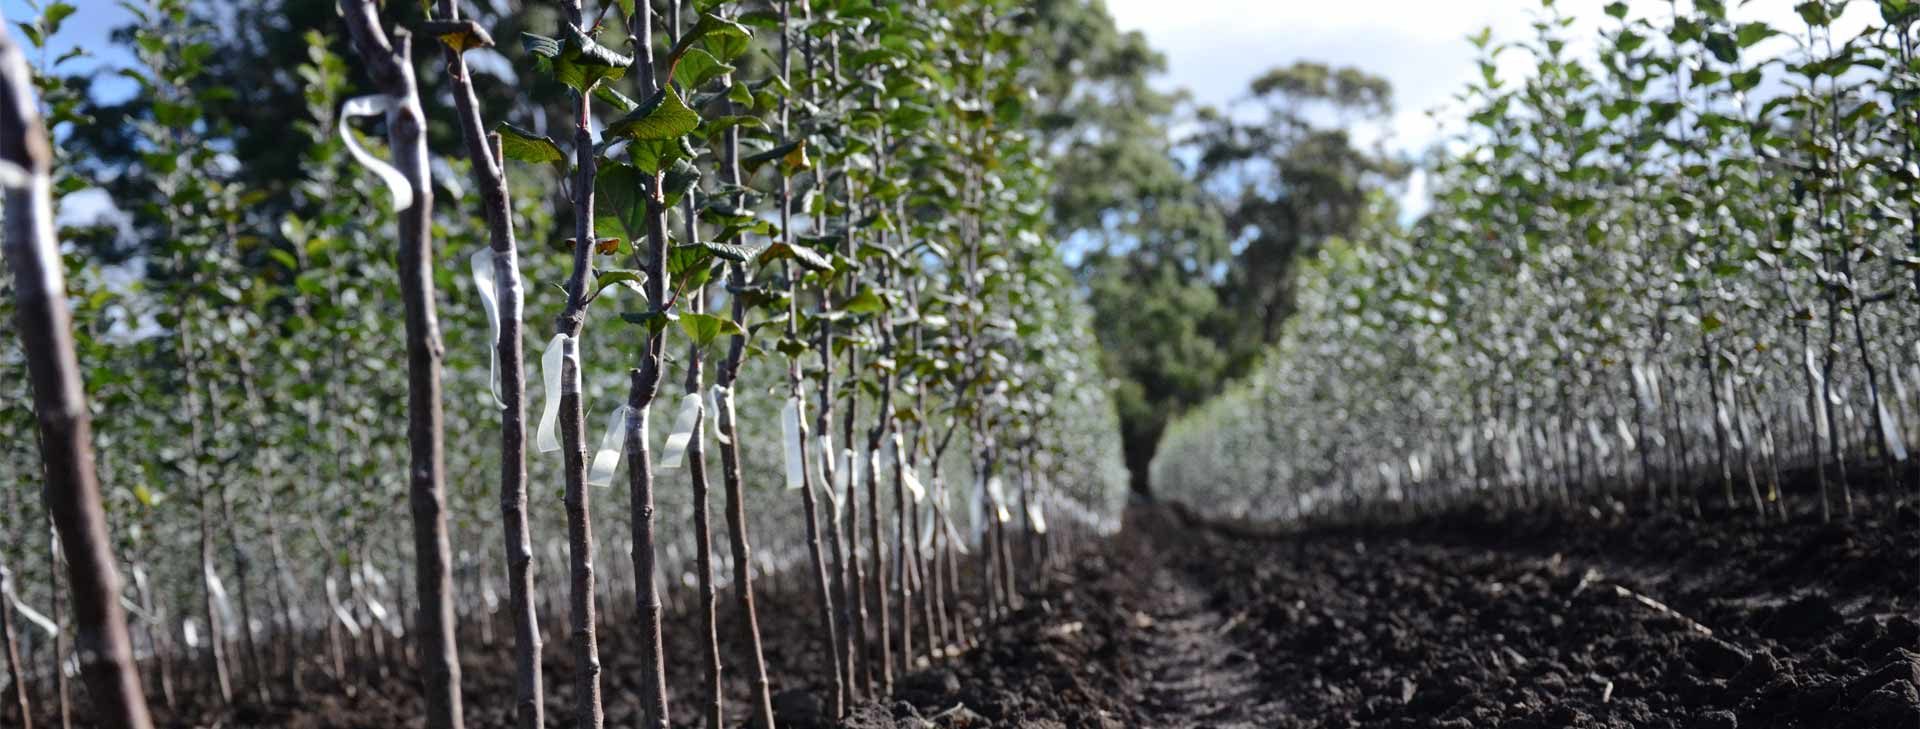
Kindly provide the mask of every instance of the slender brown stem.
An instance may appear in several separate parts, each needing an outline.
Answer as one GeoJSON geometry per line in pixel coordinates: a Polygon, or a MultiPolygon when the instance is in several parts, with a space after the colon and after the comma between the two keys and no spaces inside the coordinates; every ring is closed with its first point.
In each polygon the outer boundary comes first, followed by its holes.
{"type": "Polygon", "coordinates": [[[374,0],[364,0],[344,9],[353,44],[379,90],[389,97],[388,133],[395,163],[412,187],[413,205],[399,212],[399,263],[407,345],[408,379],[409,505],[412,513],[415,556],[415,585],[418,596],[418,662],[427,702],[427,725],[432,729],[456,729],[463,725],[446,511],[445,473],[440,378],[443,352],[435,310],[432,250],[430,236],[432,197],[427,158],[426,128],[411,62],[411,33],[395,28],[391,42],[380,26],[378,7],[374,0]]]}
{"type": "Polygon", "coordinates": [[[91,425],[75,349],[64,273],[55,234],[50,171],[53,153],[38,111],[32,77],[20,50],[9,34],[0,31],[0,163],[10,167],[4,200],[4,235],[0,249],[13,273],[17,326],[27,362],[44,476],[43,499],[67,557],[68,577],[80,669],[99,723],[118,729],[151,729],[150,719],[119,598],[119,582],[93,460],[91,425]]]}

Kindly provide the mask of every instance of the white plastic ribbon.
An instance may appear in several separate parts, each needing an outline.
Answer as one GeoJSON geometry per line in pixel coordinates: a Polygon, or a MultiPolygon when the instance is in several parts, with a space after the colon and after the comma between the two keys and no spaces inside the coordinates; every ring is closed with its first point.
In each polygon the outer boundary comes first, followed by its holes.
{"type": "Polygon", "coordinates": [[[30,607],[14,593],[10,584],[5,597],[11,604],[18,614],[50,636],[54,636],[59,632],[57,624],[46,616],[30,607]]]}
{"type": "MultiPolygon", "coordinates": [[[[541,419],[536,431],[536,447],[541,453],[560,450],[556,427],[561,394],[563,362],[571,349],[577,352],[577,342],[567,334],[555,334],[547,346],[542,356],[542,371],[546,398],[541,419]]],[[[577,380],[573,391],[578,392],[577,380]]]]}
{"type": "Polygon", "coordinates": [[[676,469],[682,466],[685,454],[697,427],[702,413],[702,399],[698,393],[688,393],[682,397],[672,430],[665,441],[659,467],[665,469],[676,469]]]}
{"type": "Polygon", "coordinates": [[[361,633],[361,627],[344,604],[340,601],[337,590],[337,582],[332,576],[325,579],[325,589],[328,600],[335,616],[343,625],[352,637],[357,639],[361,633]]]}
{"type": "Polygon", "coordinates": [[[490,247],[483,247],[469,257],[472,278],[478,292],[489,323],[490,337],[487,342],[490,364],[490,388],[495,404],[502,408],[506,407],[502,391],[498,353],[498,345],[501,333],[501,320],[496,290],[496,278],[494,274],[494,253],[490,247]]]}
{"type": "Polygon", "coordinates": [[[1035,533],[1042,534],[1047,533],[1047,524],[1043,510],[1038,502],[1029,502],[1026,506],[1026,512],[1032,529],[1035,533]]]}
{"type": "Polygon", "coordinates": [[[973,535],[978,536],[984,534],[988,505],[988,494],[984,480],[976,474],[971,491],[965,499],[969,508],[968,514],[970,531],[973,535]]]}
{"type": "Polygon", "coordinates": [[[397,638],[402,636],[404,627],[397,612],[388,610],[385,605],[378,600],[377,595],[390,592],[391,587],[383,572],[369,564],[362,564],[361,572],[366,576],[364,580],[365,592],[363,599],[367,604],[370,614],[393,636],[397,638]]]}
{"type": "Polygon", "coordinates": [[[987,492],[996,510],[996,515],[999,522],[1004,523],[1011,521],[1012,515],[1007,507],[1003,484],[999,476],[992,476],[987,483],[987,492]]]}
{"type": "Polygon", "coordinates": [[[387,113],[394,103],[394,98],[383,93],[352,98],[343,103],[338,124],[338,131],[350,154],[359,162],[382,179],[393,198],[395,211],[405,210],[413,206],[413,192],[410,184],[401,171],[362,148],[351,132],[350,120],[356,117],[373,116],[387,113]]]}
{"type": "Polygon", "coordinates": [[[234,612],[230,597],[219,576],[209,564],[204,573],[206,582],[222,621],[231,630],[234,620],[234,612]]]}
{"type": "Polygon", "coordinates": [[[627,405],[622,404],[615,407],[610,415],[599,449],[592,460],[588,477],[588,484],[595,486],[606,487],[610,485],[620,459],[627,433],[627,422],[630,409],[627,405]]]}
{"type": "Polygon", "coordinates": [[[915,468],[904,468],[902,472],[903,484],[911,495],[914,504],[918,504],[924,501],[926,494],[924,486],[917,476],[915,468]]]}
{"type": "Polygon", "coordinates": [[[841,468],[837,471],[834,486],[834,490],[844,494],[848,492],[858,483],[855,479],[856,459],[853,448],[841,448],[841,468]]]}
{"type": "Polygon", "coordinates": [[[839,514],[843,499],[838,487],[844,476],[836,472],[833,479],[827,479],[827,472],[835,453],[830,433],[822,433],[818,438],[818,459],[816,463],[816,480],[826,492],[835,514],[839,514]]]}
{"type": "MultiPolygon", "coordinates": [[[[952,519],[952,511],[948,497],[949,491],[942,482],[936,480],[935,488],[940,507],[942,526],[953,549],[961,555],[968,555],[967,542],[962,536],[952,519]]],[[[978,517],[976,508],[976,524],[978,517]]]]}
{"type": "Polygon", "coordinates": [[[785,448],[785,476],[787,489],[792,490],[801,489],[805,482],[805,465],[802,453],[801,419],[804,405],[798,397],[790,397],[781,412],[781,423],[785,448]]]}
{"type": "Polygon", "coordinates": [[[922,513],[918,547],[921,552],[925,552],[931,549],[934,536],[934,531],[938,526],[935,520],[935,516],[933,510],[928,510],[922,513]]]}
{"type": "Polygon", "coordinates": [[[1896,462],[1905,462],[1909,455],[1904,439],[1899,432],[1899,427],[1886,406],[1884,396],[1880,396],[1876,393],[1878,417],[1885,446],[1896,462]]]}
{"type": "Polygon", "coordinates": [[[713,399],[714,423],[716,442],[723,444],[731,444],[732,440],[727,433],[736,428],[737,421],[734,416],[733,394],[731,388],[716,383],[710,390],[710,395],[713,399]]]}

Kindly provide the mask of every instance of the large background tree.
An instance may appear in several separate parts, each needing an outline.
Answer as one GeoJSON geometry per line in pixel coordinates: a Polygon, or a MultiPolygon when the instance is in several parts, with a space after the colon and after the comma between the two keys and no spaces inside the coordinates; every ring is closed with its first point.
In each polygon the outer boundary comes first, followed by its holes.
{"type": "Polygon", "coordinates": [[[1079,252],[1078,275],[1093,307],[1105,374],[1114,381],[1133,490],[1148,496],[1147,468],[1168,420],[1248,372],[1292,308],[1289,283],[1295,259],[1312,254],[1323,240],[1352,231],[1365,209],[1369,190],[1405,176],[1403,164],[1350,138],[1346,124],[1384,120],[1391,112],[1391,87],[1382,79],[1359,70],[1303,61],[1268,72],[1251,83],[1247,95],[1224,109],[1196,108],[1179,92],[1160,91],[1149,82],[1166,64],[1140,33],[1119,31],[1101,0],[1048,0],[1035,4],[1031,17],[1047,61],[1030,66],[1058,182],[1052,196],[1054,231],[1079,252]],[[1191,129],[1191,136],[1175,137],[1169,129],[1191,129]]]}

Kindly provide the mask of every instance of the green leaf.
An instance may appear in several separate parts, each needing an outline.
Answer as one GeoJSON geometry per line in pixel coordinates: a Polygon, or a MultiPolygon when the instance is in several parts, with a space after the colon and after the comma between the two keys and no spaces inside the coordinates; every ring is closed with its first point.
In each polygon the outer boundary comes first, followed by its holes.
{"type": "Polygon", "coordinates": [[[66,2],[54,2],[45,7],[42,13],[42,19],[49,35],[58,33],[65,19],[77,12],[77,8],[73,5],[66,2]]]}
{"type": "Polygon", "coordinates": [[[1742,48],[1748,48],[1768,38],[1780,33],[1764,22],[1749,22],[1739,25],[1735,32],[1738,45],[1742,48]]]}
{"type": "Polygon", "coordinates": [[[644,301],[646,296],[643,286],[646,280],[646,274],[641,271],[630,269],[608,269],[596,271],[595,283],[593,288],[596,294],[613,285],[623,285],[641,296],[644,301]]]}
{"type": "Polygon", "coordinates": [[[670,247],[667,268],[670,277],[677,278],[685,275],[690,271],[705,265],[710,261],[713,255],[712,251],[701,244],[681,244],[670,247]]]}
{"type": "Polygon", "coordinates": [[[737,70],[735,66],[720,61],[707,51],[699,49],[693,49],[673,67],[674,79],[682,88],[690,90],[702,87],[714,79],[737,70]]]}
{"type": "Polygon", "coordinates": [[[565,39],[559,40],[529,33],[522,33],[522,45],[535,59],[537,67],[554,75],[557,80],[581,93],[587,93],[604,80],[618,80],[632,63],[632,58],[620,54],[599,43],[579,28],[569,24],[565,39]]]}
{"type": "Polygon", "coordinates": [[[745,334],[738,324],[730,319],[711,314],[697,313],[686,313],[680,315],[678,322],[681,328],[698,347],[707,348],[717,339],[722,336],[739,336],[745,334]]]}
{"type": "Polygon", "coordinates": [[[802,267],[819,272],[830,272],[834,270],[831,261],[813,249],[781,243],[774,243],[761,252],[757,263],[762,265],[788,258],[794,258],[802,267]]]}
{"type": "Polygon", "coordinates": [[[142,484],[135,484],[132,490],[136,500],[144,506],[150,507],[154,505],[154,495],[146,485],[142,484]]]}
{"type": "Polygon", "coordinates": [[[888,308],[884,300],[871,286],[861,288],[854,296],[839,304],[840,310],[853,314],[875,314],[883,312],[888,308]]]}
{"type": "Polygon", "coordinates": [[[769,162],[780,159],[783,171],[790,175],[794,171],[811,168],[811,164],[807,157],[806,150],[807,142],[804,138],[781,144],[767,150],[742,158],[741,163],[750,175],[756,173],[759,168],[769,162]]]}
{"type": "Polygon", "coordinates": [[[612,107],[622,113],[628,112],[634,109],[637,105],[636,101],[608,85],[603,84],[595,87],[592,93],[593,98],[612,107]]]}
{"type": "Polygon", "coordinates": [[[605,134],[636,140],[674,140],[695,130],[701,121],[699,115],[688,107],[677,92],[669,87],[664,88],[632,111],[607,126],[605,134]]]}
{"type": "Polygon", "coordinates": [[[722,243],[704,242],[697,244],[707,248],[714,257],[738,263],[743,263],[749,260],[755,253],[754,249],[741,245],[722,243]]]}
{"type": "Polygon", "coordinates": [[[502,153],[506,158],[529,163],[565,164],[566,159],[565,154],[551,137],[540,135],[505,122],[501,122],[495,127],[502,139],[502,153]]]}
{"type": "Polygon", "coordinates": [[[682,59],[692,51],[695,43],[703,43],[714,58],[721,63],[729,62],[743,54],[750,45],[752,32],[741,24],[708,13],[702,15],[698,22],[681,37],[669,54],[668,65],[670,69],[676,68],[682,59]]]}
{"type": "Polygon", "coordinates": [[[675,160],[674,164],[663,174],[664,205],[669,208],[677,206],[680,198],[695,188],[701,178],[701,172],[692,164],[683,158],[675,160]]]}
{"type": "Polygon", "coordinates": [[[627,240],[638,240],[646,235],[646,221],[647,203],[644,189],[645,175],[632,165],[616,162],[603,165],[598,171],[595,183],[595,224],[598,229],[619,231],[627,240]]]}

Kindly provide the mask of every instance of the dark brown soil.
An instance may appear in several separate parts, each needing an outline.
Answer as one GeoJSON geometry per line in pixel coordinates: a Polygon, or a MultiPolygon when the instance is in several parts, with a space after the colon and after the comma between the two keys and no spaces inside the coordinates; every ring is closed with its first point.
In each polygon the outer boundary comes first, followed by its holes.
{"type": "Polygon", "coordinates": [[[1611,508],[1512,514],[1467,509],[1391,527],[1329,528],[1262,537],[1188,521],[1169,511],[1139,514],[1105,554],[1086,559],[956,665],[919,675],[890,711],[849,721],[848,727],[973,726],[1090,727],[1805,727],[1920,728],[1920,523],[1912,504],[1884,505],[1845,524],[1704,521],[1611,508]]]}
{"type": "MultiPolygon", "coordinates": [[[[1285,534],[1205,523],[1172,508],[1136,509],[1122,534],[1064,561],[1009,616],[973,631],[977,642],[962,655],[902,677],[891,700],[859,705],[840,727],[1518,727],[1920,729],[1920,516],[1912,503],[1877,503],[1846,523],[1759,524],[1742,518],[1644,513],[1618,506],[1516,513],[1469,508],[1392,525],[1321,527],[1285,534]]],[[[417,687],[407,671],[357,666],[351,687],[330,682],[310,663],[308,695],[211,710],[204,687],[184,687],[181,706],[155,709],[163,727],[422,727],[417,687]]],[[[767,655],[782,726],[814,726],[831,686],[808,598],[770,594],[760,603],[767,655]]],[[[463,634],[468,726],[507,727],[512,693],[511,642],[503,626],[491,648],[463,634]]],[[[602,644],[607,727],[638,725],[638,652],[624,610],[610,618],[602,644]]],[[[702,671],[693,619],[680,613],[667,628],[675,726],[695,726],[702,671]]],[[[572,672],[564,633],[549,625],[545,665],[551,726],[572,726],[572,672]]],[[[747,691],[734,612],[729,600],[722,607],[729,721],[744,722],[747,691]]]]}

